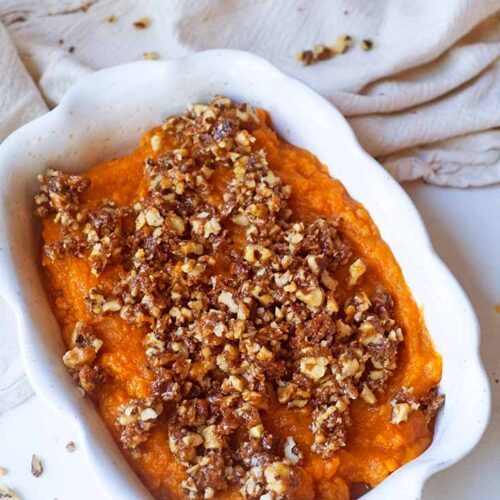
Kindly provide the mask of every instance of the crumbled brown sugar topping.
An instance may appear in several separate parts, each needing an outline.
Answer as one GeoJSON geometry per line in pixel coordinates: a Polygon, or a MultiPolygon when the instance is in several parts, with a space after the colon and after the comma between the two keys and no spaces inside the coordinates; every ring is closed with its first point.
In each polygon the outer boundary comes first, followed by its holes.
{"type": "MultiPolygon", "coordinates": [[[[266,427],[261,415],[273,405],[284,405],[291,411],[310,410],[314,452],[327,459],[346,444],[351,402],[361,397],[368,405],[376,404],[397,364],[398,347],[404,335],[394,318],[392,298],[382,291],[368,295],[362,285],[368,265],[358,257],[342,235],[338,221],[321,218],[301,221],[289,205],[291,190],[269,167],[265,150],[259,148],[252,131],[259,124],[256,112],[248,105],[236,105],[220,96],[208,105],[194,104],[184,115],[170,117],[151,138],[151,154],[143,166],[148,182],[146,193],[131,206],[119,207],[105,200],[93,208],[84,207],[80,198],[89,185],[87,178],[50,171],[40,178],[40,193],[35,199],[39,217],[52,217],[61,227],[61,240],[44,247],[48,258],[69,254],[86,260],[97,277],[110,266],[119,265],[122,272],[113,286],[98,285],[87,292],[86,304],[94,315],[117,315],[131,324],[148,326],[143,344],[153,378],[150,397],[131,400],[121,408],[116,423],[123,445],[138,454],[152,429],[161,426],[168,429],[170,450],[188,473],[182,485],[188,496],[210,498],[231,486],[237,486],[244,498],[282,498],[292,491],[297,480],[295,470],[304,458],[292,435],[282,444],[266,427]],[[229,173],[227,184],[210,182],[219,172],[229,173]]],[[[72,347],[62,358],[82,387],[91,394],[106,376],[97,364],[102,343],[91,326],[78,323],[73,334],[72,347]]],[[[409,402],[395,398],[394,407],[409,402]]],[[[435,412],[436,404],[429,402],[426,407],[435,412]]]]}

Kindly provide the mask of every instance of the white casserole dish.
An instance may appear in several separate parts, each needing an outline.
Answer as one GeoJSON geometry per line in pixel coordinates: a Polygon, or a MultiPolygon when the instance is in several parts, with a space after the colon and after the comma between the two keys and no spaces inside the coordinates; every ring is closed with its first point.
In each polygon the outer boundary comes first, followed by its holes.
{"type": "Polygon", "coordinates": [[[434,442],[426,452],[394,473],[364,498],[369,499],[419,499],[425,481],[430,475],[456,462],[474,447],[486,427],[490,409],[489,388],[479,355],[479,326],[472,307],[458,283],[434,252],[419,214],[406,194],[384,169],[361,149],[346,121],[328,102],[301,83],[288,77],[261,58],[239,51],[214,50],[167,62],[137,62],[97,72],[74,86],[55,110],[19,129],[0,146],[1,183],[0,188],[0,271],[1,292],[14,310],[17,318],[21,351],[29,378],[39,396],[57,411],[73,421],[79,432],[79,439],[90,466],[109,498],[124,500],[150,497],[123,458],[92,405],[81,397],[60,359],[64,351],[57,323],[51,311],[40,279],[37,225],[32,214],[37,175],[49,166],[69,172],[81,172],[104,160],[125,154],[136,147],[141,134],[171,114],[182,112],[187,104],[210,100],[217,92],[270,110],[275,128],[283,138],[314,153],[346,187],[351,196],[365,205],[397,259],[418,304],[423,307],[425,319],[436,348],[443,357],[443,375],[441,389],[446,395],[446,403],[437,420],[434,442]]]}

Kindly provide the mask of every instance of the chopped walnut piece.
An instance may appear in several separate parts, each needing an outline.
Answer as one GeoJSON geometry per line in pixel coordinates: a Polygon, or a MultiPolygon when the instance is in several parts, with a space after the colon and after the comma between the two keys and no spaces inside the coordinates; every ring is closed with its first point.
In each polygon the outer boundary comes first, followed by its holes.
{"type": "Polygon", "coordinates": [[[87,346],[81,347],[77,346],[72,349],[66,352],[63,357],[63,361],[65,365],[69,368],[76,370],[80,368],[93,362],[95,358],[96,354],[96,349],[91,346],[87,346]]]}
{"type": "Polygon", "coordinates": [[[204,447],[207,449],[217,449],[221,447],[222,443],[218,434],[217,429],[215,425],[209,425],[203,429],[202,434],[204,447]]]}
{"type": "Polygon", "coordinates": [[[347,285],[352,286],[356,285],[361,277],[366,271],[366,266],[362,259],[357,259],[349,268],[349,281],[347,285]]]}
{"type": "Polygon", "coordinates": [[[296,465],[302,460],[302,455],[293,437],[288,435],[284,448],[284,453],[285,457],[289,460],[292,465],[296,465]]]}
{"type": "Polygon", "coordinates": [[[315,380],[319,380],[325,375],[328,364],[328,359],[320,356],[321,357],[305,357],[301,359],[300,364],[300,371],[307,376],[315,380]]]}
{"type": "Polygon", "coordinates": [[[43,473],[44,471],[44,467],[43,462],[37,455],[33,454],[32,456],[31,467],[31,474],[36,477],[40,477],[43,473]]]}
{"type": "Polygon", "coordinates": [[[133,26],[138,29],[144,29],[148,27],[151,23],[151,19],[147,17],[144,17],[138,20],[133,23],[133,26]]]}
{"type": "Polygon", "coordinates": [[[0,497],[1,499],[10,500],[20,500],[20,498],[17,493],[6,485],[0,485],[0,497]]]}
{"type": "Polygon", "coordinates": [[[376,397],[366,384],[364,384],[360,395],[363,400],[368,404],[370,405],[374,405],[377,401],[376,397]]]}
{"type": "Polygon", "coordinates": [[[267,482],[266,487],[268,491],[278,495],[285,495],[290,487],[291,472],[290,467],[283,462],[279,461],[275,461],[267,466],[264,471],[264,475],[267,482]]]}
{"type": "Polygon", "coordinates": [[[390,402],[392,410],[391,419],[391,423],[396,424],[400,424],[407,421],[411,413],[420,410],[426,415],[429,420],[435,417],[436,412],[444,402],[444,396],[438,394],[436,389],[431,390],[429,393],[418,398],[414,395],[414,391],[413,387],[403,387],[395,393],[393,398],[390,402]]]}
{"type": "Polygon", "coordinates": [[[341,411],[335,406],[319,406],[313,413],[313,417],[312,428],[314,437],[314,441],[311,449],[325,458],[331,457],[335,451],[346,445],[346,429],[350,422],[348,409],[341,411]]]}
{"type": "Polygon", "coordinates": [[[323,290],[319,288],[316,288],[312,290],[305,293],[300,290],[296,291],[296,297],[303,302],[309,306],[313,308],[319,308],[323,304],[324,300],[324,294],[323,290]]]}
{"type": "Polygon", "coordinates": [[[148,433],[154,428],[161,413],[163,408],[161,403],[157,403],[151,398],[143,398],[141,399],[133,399],[127,404],[120,407],[118,416],[116,420],[116,425],[121,433],[120,439],[124,446],[130,449],[134,449],[142,443],[147,440],[148,433]]]}
{"type": "Polygon", "coordinates": [[[269,261],[272,256],[272,252],[263,246],[248,244],[245,249],[244,257],[248,262],[253,264],[262,265],[269,261]]]}
{"type": "Polygon", "coordinates": [[[90,186],[90,181],[86,178],[81,176],[64,174],[63,173],[49,168],[45,173],[38,176],[38,180],[40,184],[39,192],[35,197],[36,208],[35,213],[38,217],[43,218],[49,215],[55,215],[54,220],[64,226],[75,227],[78,223],[77,218],[80,206],[80,200],[81,194],[90,186]]]}
{"type": "Polygon", "coordinates": [[[305,66],[307,66],[317,62],[329,59],[335,56],[336,52],[330,47],[326,46],[322,44],[316,44],[312,50],[305,50],[297,54],[297,59],[305,66]]]}
{"type": "Polygon", "coordinates": [[[103,344],[102,340],[98,339],[93,328],[85,323],[79,322],[74,327],[71,337],[73,347],[64,354],[62,359],[64,363],[70,370],[75,379],[77,380],[84,391],[91,393],[95,388],[97,383],[101,380],[103,375],[100,368],[96,365],[95,361],[100,350],[103,344]]]}
{"type": "Polygon", "coordinates": [[[343,34],[343,35],[338,36],[335,43],[333,47],[335,52],[338,54],[342,54],[343,53],[354,44],[351,36],[343,34]]]}
{"type": "Polygon", "coordinates": [[[411,410],[410,404],[406,403],[395,403],[392,407],[392,413],[391,422],[395,424],[399,424],[407,421],[411,410]]]}
{"type": "Polygon", "coordinates": [[[321,281],[324,286],[328,289],[332,291],[336,291],[334,290],[336,289],[338,284],[337,281],[332,278],[330,274],[327,270],[323,270],[321,274],[321,281]]]}
{"type": "Polygon", "coordinates": [[[445,396],[438,393],[438,389],[434,388],[427,394],[423,396],[419,399],[419,404],[422,409],[429,420],[433,419],[440,408],[444,404],[445,400],[445,396]]]}
{"type": "Polygon", "coordinates": [[[71,453],[75,451],[76,450],[76,446],[74,442],[73,441],[69,441],[66,445],[65,447],[68,452],[71,453]]]}
{"type": "Polygon", "coordinates": [[[367,39],[363,39],[360,43],[361,48],[365,51],[368,51],[372,49],[373,47],[373,43],[371,40],[367,39]]]}
{"type": "MultiPolygon", "coordinates": [[[[148,51],[143,53],[143,58],[146,60],[158,60],[159,58],[159,54],[153,51],[148,51]]],[[[152,148],[157,151],[159,149],[152,148]]]]}
{"type": "Polygon", "coordinates": [[[145,222],[150,226],[157,227],[162,226],[164,221],[163,217],[160,214],[157,208],[153,207],[148,209],[144,212],[144,214],[145,222]]]}

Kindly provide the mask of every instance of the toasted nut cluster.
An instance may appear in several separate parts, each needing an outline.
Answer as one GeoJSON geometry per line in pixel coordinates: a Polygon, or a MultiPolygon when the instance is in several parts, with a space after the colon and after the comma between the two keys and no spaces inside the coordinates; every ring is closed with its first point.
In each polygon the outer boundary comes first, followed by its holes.
{"type": "Polygon", "coordinates": [[[73,347],[64,354],[63,361],[79,384],[86,392],[91,393],[95,390],[97,385],[103,379],[103,372],[96,363],[97,355],[103,344],[102,340],[97,337],[93,328],[79,321],[75,326],[72,335],[71,341],[73,347]]]}
{"type": "Polygon", "coordinates": [[[133,399],[128,404],[120,406],[117,421],[117,425],[121,430],[121,441],[127,448],[134,449],[146,440],[149,433],[156,425],[163,408],[161,403],[155,402],[153,398],[133,399]]]}
{"type": "MultiPolygon", "coordinates": [[[[116,423],[124,446],[140,454],[141,445],[160,421],[168,431],[170,451],[186,469],[187,478],[182,484],[186,496],[210,498],[229,488],[237,488],[246,498],[283,498],[294,492],[303,455],[292,435],[283,444],[267,429],[262,415],[278,403],[292,410],[311,408],[312,451],[328,458],[346,443],[350,403],[359,398],[374,406],[396,366],[398,347],[404,336],[393,317],[392,298],[380,290],[368,294],[362,287],[370,266],[354,253],[342,234],[342,221],[319,218],[302,222],[290,207],[291,188],[274,172],[254,130],[262,124],[257,112],[248,105],[235,105],[229,98],[218,96],[210,104],[192,104],[185,114],[168,118],[149,140],[150,154],[144,165],[146,189],[130,206],[118,207],[109,201],[97,205],[83,204],[78,196],[88,183],[53,174],[57,182],[42,178],[41,217],[64,210],[77,222],[61,236],[68,239],[67,251],[87,262],[96,276],[111,268],[110,277],[87,291],[86,305],[93,316],[112,315],[145,328],[144,346],[151,383],[149,398],[133,399],[121,407],[116,423]],[[56,206],[50,194],[71,189],[66,201],[56,206]],[[79,250],[71,252],[71,241],[79,250]]],[[[94,332],[80,326],[64,361],[82,383],[82,371],[98,370],[101,344],[94,332]]]]}
{"type": "Polygon", "coordinates": [[[401,387],[394,395],[390,402],[392,410],[391,422],[394,424],[400,424],[407,421],[411,413],[420,410],[424,413],[429,421],[435,417],[437,410],[441,407],[444,402],[444,396],[439,394],[436,389],[433,390],[428,393],[418,398],[414,393],[414,387],[401,387]]]}
{"type": "Polygon", "coordinates": [[[144,17],[134,22],[133,25],[136,29],[146,29],[151,23],[151,19],[147,17],[144,17]]]}
{"type": "Polygon", "coordinates": [[[79,210],[80,200],[81,195],[90,186],[90,181],[84,177],[73,175],[69,175],[49,168],[44,174],[38,176],[40,187],[38,194],[34,198],[36,208],[35,213],[38,217],[43,218],[53,215],[53,220],[66,228],[75,228],[82,214],[79,210]]]}

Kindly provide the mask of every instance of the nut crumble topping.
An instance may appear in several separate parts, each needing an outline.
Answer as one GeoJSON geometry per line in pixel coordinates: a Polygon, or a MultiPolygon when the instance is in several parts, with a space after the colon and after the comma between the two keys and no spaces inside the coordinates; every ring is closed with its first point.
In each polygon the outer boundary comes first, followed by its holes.
{"type": "Polygon", "coordinates": [[[120,406],[116,424],[121,429],[121,442],[128,448],[133,449],[145,441],[150,430],[154,428],[163,409],[162,403],[155,400],[152,398],[130,400],[128,404],[120,406]]]}
{"type": "MultiPolygon", "coordinates": [[[[304,454],[291,435],[282,443],[266,427],[262,414],[274,404],[284,405],[291,411],[310,408],[313,441],[311,451],[327,459],[346,444],[351,402],[360,398],[368,405],[376,405],[397,365],[398,347],[405,336],[394,318],[392,297],[379,290],[368,293],[364,288],[368,264],[358,257],[342,234],[341,221],[321,218],[301,222],[290,206],[291,188],[270,168],[266,154],[252,133],[259,123],[256,111],[246,104],[238,105],[219,95],[209,104],[194,104],[182,115],[170,117],[150,139],[150,154],[143,167],[148,183],[145,195],[127,207],[105,200],[89,209],[80,198],[90,184],[88,179],[51,170],[39,177],[41,191],[35,198],[39,218],[51,217],[61,228],[61,241],[44,246],[49,259],[65,253],[85,260],[96,277],[114,265],[120,269],[114,284],[98,284],[87,291],[86,306],[94,316],[114,315],[131,324],[145,326],[144,349],[152,379],[150,397],[132,399],[121,406],[115,423],[124,447],[138,454],[153,428],[167,429],[170,452],[184,467],[188,478],[181,484],[187,496],[209,498],[235,485],[245,498],[284,498],[293,490],[304,454]],[[212,175],[225,175],[228,181],[211,184],[212,175]]],[[[76,323],[71,346],[62,359],[82,388],[91,394],[107,375],[98,362],[103,344],[92,324],[76,323]]],[[[432,416],[443,400],[435,394],[414,402],[410,391],[401,391],[391,400],[393,423],[403,422],[416,404],[432,416]]]]}

